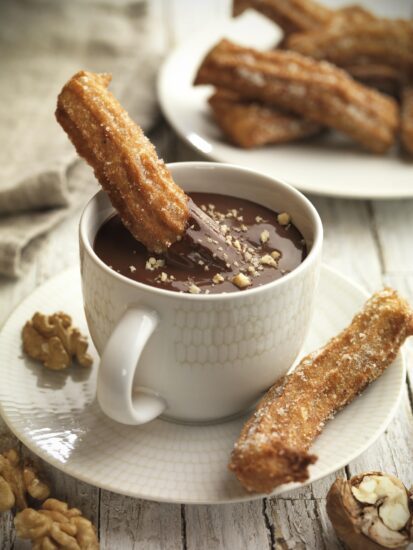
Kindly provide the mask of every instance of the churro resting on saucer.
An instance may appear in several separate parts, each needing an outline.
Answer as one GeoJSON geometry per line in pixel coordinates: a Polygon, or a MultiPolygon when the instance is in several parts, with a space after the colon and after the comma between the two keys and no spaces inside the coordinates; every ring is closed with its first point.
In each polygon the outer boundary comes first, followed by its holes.
{"type": "Polygon", "coordinates": [[[413,155],[413,85],[405,87],[402,92],[401,126],[401,137],[404,148],[410,155],[413,155]]]}
{"type": "Polygon", "coordinates": [[[237,92],[244,98],[260,101],[294,113],[314,122],[341,131],[374,152],[383,153],[390,148],[394,141],[399,122],[399,114],[396,102],[392,99],[355,81],[344,71],[328,63],[318,61],[291,51],[277,50],[264,52],[236,45],[226,40],[222,40],[207,54],[196,74],[195,84],[210,84],[237,92]]]}
{"type": "Polygon", "coordinates": [[[93,168],[96,176],[120,216],[123,223],[136,239],[141,242],[151,251],[160,252],[164,251],[184,233],[189,215],[188,198],[182,189],[176,185],[164,163],[157,155],[154,147],[112,94],[106,89],[111,79],[111,75],[80,71],[71,78],[62,89],[57,102],[56,118],[68,135],[78,152],[93,168]]]}
{"type": "Polygon", "coordinates": [[[209,101],[215,120],[226,137],[237,146],[248,149],[268,144],[285,143],[298,140],[318,134],[323,129],[320,125],[302,118],[296,115],[282,111],[272,106],[263,104],[255,101],[243,100],[238,94],[225,90],[219,90],[210,97],[209,101]]]}
{"type": "Polygon", "coordinates": [[[406,338],[413,335],[413,313],[408,304],[392,289],[386,288],[372,296],[361,311],[353,319],[351,324],[322,348],[302,359],[294,371],[275,384],[261,400],[251,418],[247,421],[233,450],[229,467],[248,491],[268,493],[283,483],[305,481],[309,477],[308,466],[317,460],[316,456],[308,452],[312,443],[322,430],[325,423],[350,402],[371,383],[379,377],[394,360],[406,338]]]}

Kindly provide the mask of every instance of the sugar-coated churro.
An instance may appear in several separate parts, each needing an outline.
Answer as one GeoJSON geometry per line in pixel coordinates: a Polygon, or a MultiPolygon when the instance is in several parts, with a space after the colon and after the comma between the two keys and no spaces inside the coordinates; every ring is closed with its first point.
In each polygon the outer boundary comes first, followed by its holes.
{"type": "Polygon", "coordinates": [[[341,67],[359,64],[376,64],[385,65],[395,68],[409,76],[413,75],[413,23],[405,20],[380,19],[369,17],[361,13],[354,17],[332,18],[331,22],[320,30],[293,34],[288,37],[286,41],[287,48],[320,60],[327,60],[341,67]]]}
{"type": "Polygon", "coordinates": [[[112,76],[108,74],[99,74],[82,71],[72,77],[63,88],[58,98],[56,117],[70,138],[78,152],[93,168],[96,176],[118,212],[124,224],[138,241],[142,242],[148,249],[158,252],[164,251],[183,234],[189,216],[188,199],[182,189],[175,184],[163,161],[158,158],[154,147],[107,88],[112,76]]]}
{"type": "Polygon", "coordinates": [[[345,70],[355,79],[365,85],[376,89],[383,93],[399,99],[403,81],[403,75],[399,70],[391,66],[376,64],[358,64],[354,65],[345,66],[345,70]]]}
{"type": "Polygon", "coordinates": [[[411,155],[413,155],[413,85],[409,85],[404,87],[402,91],[402,96],[401,98],[402,102],[401,117],[401,139],[405,150],[411,155]]]}
{"type": "Polygon", "coordinates": [[[374,152],[383,153],[394,143],[399,120],[398,106],[394,100],[353,80],[347,73],[326,62],[320,62],[293,52],[281,50],[265,52],[239,46],[223,39],[207,54],[196,75],[195,84],[210,84],[235,91],[245,98],[258,100],[295,113],[316,123],[334,128],[345,133],[374,152]]]}
{"type": "Polygon", "coordinates": [[[225,90],[219,90],[210,97],[209,102],[216,121],[226,137],[234,144],[247,149],[261,146],[267,144],[284,143],[297,140],[317,134],[323,129],[320,125],[289,113],[284,112],[274,107],[257,102],[242,100],[238,94],[225,90]]]}
{"type": "Polygon", "coordinates": [[[245,425],[233,450],[229,466],[247,490],[268,493],[281,484],[293,481],[303,481],[309,478],[308,466],[316,461],[317,457],[307,451],[328,420],[351,401],[371,383],[378,378],[393,361],[405,339],[413,334],[413,312],[405,301],[394,290],[387,288],[373,295],[367,302],[361,312],[356,315],[349,326],[319,350],[305,357],[292,373],[273,386],[259,403],[255,412],[245,425]]]}
{"type": "Polygon", "coordinates": [[[145,245],[148,250],[158,252],[168,252],[171,261],[179,255],[179,244],[183,237],[190,240],[192,230],[188,223],[195,224],[214,245],[214,250],[205,243],[194,244],[200,253],[209,258],[213,254],[214,260],[225,269],[233,264],[242,266],[244,262],[238,251],[227,243],[216,222],[204,214],[174,181],[163,161],[158,158],[154,147],[114,97],[107,89],[111,76],[106,74],[98,74],[81,71],[69,80],[58,97],[56,117],[75,146],[80,156],[84,157],[94,170],[97,178],[108,195],[123,223],[136,239],[145,245]]]}
{"type": "Polygon", "coordinates": [[[333,12],[324,6],[312,0],[234,0],[233,7],[233,11],[234,15],[239,15],[248,8],[255,9],[274,21],[287,33],[317,29],[327,23],[333,12]]]}

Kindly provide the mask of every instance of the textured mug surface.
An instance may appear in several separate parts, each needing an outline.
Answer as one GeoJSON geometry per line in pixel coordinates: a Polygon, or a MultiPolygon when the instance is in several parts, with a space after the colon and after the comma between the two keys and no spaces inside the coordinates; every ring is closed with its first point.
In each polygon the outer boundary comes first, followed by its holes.
{"type": "MultiPolygon", "coordinates": [[[[140,388],[160,396],[165,403],[164,416],[179,421],[193,422],[212,421],[235,415],[251,406],[274,381],[289,369],[300,350],[309,327],[320,266],[322,241],[322,225],[316,210],[303,195],[289,186],[255,172],[229,165],[195,162],[168,165],[176,182],[187,191],[221,193],[251,200],[276,211],[287,211],[307,242],[309,252],[305,260],[293,271],[280,279],[257,288],[231,294],[201,295],[182,294],[152,287],[131,280],[115,272],[102,262],[93,251],[93,243],[97,230],[113,211],[105,194],[100,192],[87,204],[82,217],[80,231],[81,271],[85,313],[94,344],[101,355],[117,324],[130,308],[154,313],[157,320],[139,359],[130,356],[132,347],[126,338],[119,347],[117,367],[121,378],[124,361],[134,364],[134,390],[138,396],[140,388]]],[[[113,403],[103,409],[116,420],[116,407],[122,408],[125,396],[111,389],[113,403]]]]}

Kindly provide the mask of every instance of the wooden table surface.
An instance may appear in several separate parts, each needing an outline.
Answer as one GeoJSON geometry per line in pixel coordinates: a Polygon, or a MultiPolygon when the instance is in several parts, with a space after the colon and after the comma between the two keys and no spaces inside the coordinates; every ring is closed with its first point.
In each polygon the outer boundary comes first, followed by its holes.
{"type": "MultiPolygon", "coordinates": [[[[396,475],[407,485],[413,484],[413,434],[412,393],[408,383],[398,412],[386,431],[372,447],[346,468],[308,487],[285,494],[281,497],[266,499],[245,504],[206,506],[162,504],[129,498],[95,488],[72,478],[43,463],[44,468],[54,484],[54,495],[81,509],[98,527],[102,549],[185,550],[290,548],[299,549],[333,549],[341,547],[333,532],[325,511],[325,495],[336,476],[348,476],[367,470],[383,470],[396,475]]],[[[321,215],[325,229],[324,262],[334,267],[370,291],[378,289],[384,284],[390,284],[400,291],[413,303],[413,261],[412,246],[413,224],[413,201],[347,201],[309,196],[321,215]]],[[[19,281],[1,280],[0,291],[0,322],[4,321],[16,305],[47,279],[78,262],[77,227],[80,211],[46,236],[40,251],[29,272],[19,281]]],[[[197,155],[179,142],[165,123],[160,123],[153,138],[162,156],[169,161],[198,159],[197,155]]],[[[0,519],[0,549],[5,550],[28,548],[25,544],[15,539],[11,514],[1,514],[0,519]]],[[[4,425],[0,423],[0,451],[17,442],[4,425]]],[[[413,351],[408,343],[405,347],[408,366],[413,367],[413,351]]]]}
{"type": "MultiPolygon", "coordinates": [[[[207,506],[164,504],[129,498],[96,488],[65,475],[46,463],[42,464],[52,482],[55,496],[79,508],[97,526],[102,549],[184,550],[241,549],[332,549],[342,548],[333,531],[326,514],[325,499],[328,489],[337,476],[350,476],[367,470],[382,470],[398,476],[407,486],[413,485],[413,425],[411,384],[407,380],[400,408],[386,431],[371,448],[343,469],[305,488],[286,493],[280,497],[233,505],[207,506]]],[[[388,284],[399,290],[413,305],[413,201],[357,201],[309,196],[321,215],[325,230],[324,261],[371,292],[388,284]]],[[[77,228],[80,210],[43,238],[41,248],[29,271],[19,280],[0,279],[0,325],[4,322],[16,305],[47,279],[78,263],[77,228]]],[[[165,121],[160,121],[151,136],[165,161],[200,160],[199,156],[179,141],[165,121]]],[[[0,550],[23,549],[31,546],[15,537],[12,513],[0,514],[0,550]]],[[[0,451],[18,443],[15,438],[0,420],[0,451]]],[[[408,369],[413,377],[413,349],[409,343],[405,346],[408,369]]]]}

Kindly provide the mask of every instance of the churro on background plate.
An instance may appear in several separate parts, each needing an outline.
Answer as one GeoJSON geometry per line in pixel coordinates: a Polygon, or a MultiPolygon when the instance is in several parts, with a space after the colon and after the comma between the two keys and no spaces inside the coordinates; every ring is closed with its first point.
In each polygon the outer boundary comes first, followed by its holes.
{"type": "Polygon", "coordinates": [[[313,122],[341,131],[374,152],[383,153],[394,144],[399,121],[399,114],[396,102],[392,99],[355,81],[345,72],[330,64],[312,59],[290,51],[278,50],[263,52],[250,48],[239,46],[227,40],[222,40],[207,54],[198,70],[195,80],[195,85],[210,84],[237,92],[246,99],[255,99],[273,106],[293,112],[313,122]]]}

